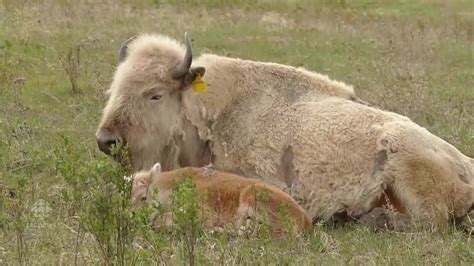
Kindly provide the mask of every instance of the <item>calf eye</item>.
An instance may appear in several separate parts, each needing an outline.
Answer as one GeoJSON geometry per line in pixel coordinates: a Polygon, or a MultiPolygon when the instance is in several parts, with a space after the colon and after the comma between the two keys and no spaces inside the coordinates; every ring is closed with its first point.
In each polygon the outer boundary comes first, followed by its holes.
{"type": "Polygon", "coordinates": [[[145,202],[146,201],[146,197],[142,197],[140,200],[142,201],[140,202],[145,202]]]}
{"type": "Polygon", "coordinates": [[[150,100],[155,101],[156,101],[160,100],[162,96],[160,95],[155,95],[151,97],[150,100]]]}

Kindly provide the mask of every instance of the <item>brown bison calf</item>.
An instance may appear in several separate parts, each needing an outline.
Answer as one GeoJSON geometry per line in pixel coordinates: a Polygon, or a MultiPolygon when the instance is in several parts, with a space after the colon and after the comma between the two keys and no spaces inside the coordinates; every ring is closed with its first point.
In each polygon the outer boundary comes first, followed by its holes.
{"type": "MultiPolygon", "coordinates": [[[[156,200],[166,209],[171,206],[171,194],[174,186],[181,178],[188,177],[193,181],[198,197],[200,212],[204,227],[209,228],[223,228],[233,230],[241,228],[249,217],[260,222],[263,217],[269,223],[271,235],[280,235],[285,229],[289,229],[290,233],[295,233],[312,227],[311,221],[307,213],[286,193],[274,187],[259,181],[224,172],[212,170],[208,168],[184,168],[168,172],[161,172],[161,165],[157,162],[150,170],[136,173],[133,180],[132,199],[134,206],[140,207],[144,204],[151,206],[153,187],[158,189],[156,200]],[[284,227],[285,219],[290,222],[288,228],[284,227]]],[[[172,212],[165,212],[162,216],[152,215],[154,224],[163,222],[166,226],[172,225],[172,212]],[[162,222],[157,222],[157,218],[162,218],[162,222]]]]}

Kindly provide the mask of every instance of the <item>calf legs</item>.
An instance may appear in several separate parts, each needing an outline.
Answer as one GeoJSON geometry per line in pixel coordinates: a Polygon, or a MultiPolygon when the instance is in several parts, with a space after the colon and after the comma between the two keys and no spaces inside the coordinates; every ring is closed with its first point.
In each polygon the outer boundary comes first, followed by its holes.
{"type": "Polygon", "coordinates": [[[300,230],[311,228],[311,220],[305,211],[287,195],[270,189],[263,184],[256,184],[244,189],[240,197],[239,207],[237,211],[237,215],[240,221],[249,218],[255,219],[258,222],[268,223],[270,229],[270,233],[274,235],[279,235],[284,232],[295,234],[300,230]]]}

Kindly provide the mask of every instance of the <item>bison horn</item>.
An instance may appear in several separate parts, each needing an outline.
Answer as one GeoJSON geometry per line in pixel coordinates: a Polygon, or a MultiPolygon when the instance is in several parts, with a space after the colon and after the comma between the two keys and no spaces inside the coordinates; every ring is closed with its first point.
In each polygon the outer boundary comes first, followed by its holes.
{"type": "Polygon", "coordinates": [[[119,64],[125,60],[127,53],[128,46],[132,41],[136,39],[136,36],[134,36],[130,38],[123,43],[119,51],[119,57],[118,62],[119,64]]]}
{"type": "Polygon", "coordinates": [[[185,38],[186,50],[184,58],[182,62],[177,66],[173,69],[171,75],[174,80],[182,79],[187,73],[188,75],[192,62],[192,51],[191,42],[189,38],[189,36],[187,32],[185,32],[185,38]]]}

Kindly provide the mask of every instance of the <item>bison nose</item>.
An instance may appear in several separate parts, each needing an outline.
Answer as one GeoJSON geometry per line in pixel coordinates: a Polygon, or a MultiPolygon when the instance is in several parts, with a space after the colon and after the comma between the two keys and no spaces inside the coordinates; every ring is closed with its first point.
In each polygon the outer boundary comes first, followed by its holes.
{"type": "Polygon", "coordinates": [[[96,139],[98,147],[101,151],[108,155],[112,154],[111,153],[111,149],[113,145],[117,146],[120,141],[120,138],[115,134],[109,130],[107,129],[99,129],[96,134],[96,139]]]}

